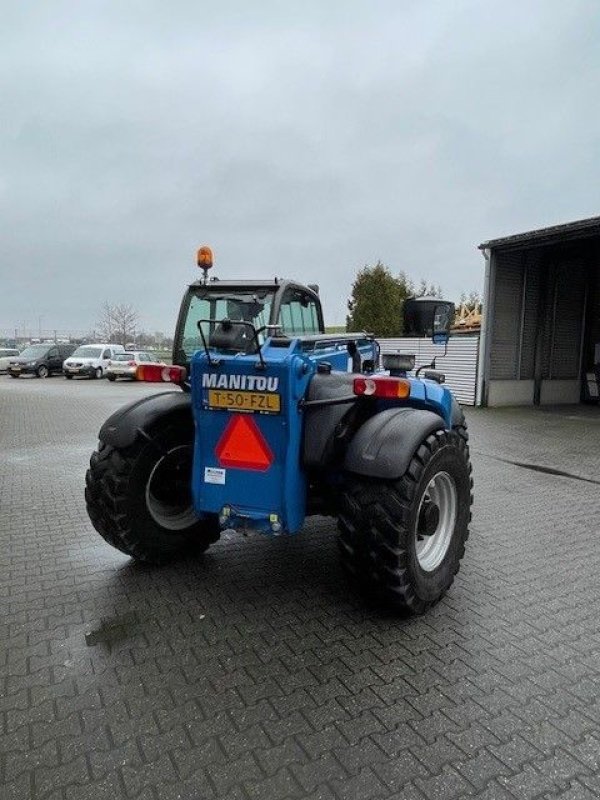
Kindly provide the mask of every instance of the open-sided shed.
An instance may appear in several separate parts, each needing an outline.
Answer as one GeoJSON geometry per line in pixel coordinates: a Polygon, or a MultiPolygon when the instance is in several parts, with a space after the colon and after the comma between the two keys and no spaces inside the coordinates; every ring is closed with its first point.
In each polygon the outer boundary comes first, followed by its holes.
{"type": "Polygon", "coordinates": [[[484,296],[484,308],[477,393],[478,404],[490,406],[577,403],[589,398],[589,391],[594,389],[587,379],[600,359],[600,302],[600,216],[488,241],[480,245],[486,264],[484,296]]]}

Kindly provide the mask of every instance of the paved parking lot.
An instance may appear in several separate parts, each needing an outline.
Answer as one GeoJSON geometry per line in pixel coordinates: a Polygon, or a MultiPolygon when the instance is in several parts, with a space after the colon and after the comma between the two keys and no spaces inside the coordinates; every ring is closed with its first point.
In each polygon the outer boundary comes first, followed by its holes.
{"type": "Polygon", "coordinates": [[[595,798],[600,796],[600,499],[599,482],[600,412],[469,411],[476,486],[472,534],[460,574],[448,596],[425,617],[403,621],[364,606],[348,589],[338,566],[333,521],[316,520],[297,538],[227,535],[203,557],[159,569],[137,566],[102,541],[88,522],[83,500],[84,471],[100,424],[120,403],[156,389],[147,386],[57,379],[16,381],[0,376],[0,795],[2,799],[225,798],[240,800],[363,798],[595,798]],[[574,478],[528,468],[560,469],[574,478]]]}

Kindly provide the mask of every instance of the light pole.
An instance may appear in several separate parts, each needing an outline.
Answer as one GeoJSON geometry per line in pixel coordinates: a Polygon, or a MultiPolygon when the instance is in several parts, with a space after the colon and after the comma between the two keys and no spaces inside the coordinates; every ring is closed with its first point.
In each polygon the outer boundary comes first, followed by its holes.
{"type": "Polygon", "coordinates": [[[43,315],[39,315],[38,318],[38,328],[40,343],[42,340],[42,326],[41,328],[42,323],[43,315]]]}

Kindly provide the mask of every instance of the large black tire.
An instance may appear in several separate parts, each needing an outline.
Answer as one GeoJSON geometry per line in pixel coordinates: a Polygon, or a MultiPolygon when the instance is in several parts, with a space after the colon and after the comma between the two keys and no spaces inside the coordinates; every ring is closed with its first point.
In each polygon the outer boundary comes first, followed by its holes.
{"type": "Polygon", "coordinates": [[[342,565],[361,588],[391,608],[421,614],[440,599],[450,587],[459,568],[469,533],[473,485],[466,425],[461,425],[450,431],[438,431],[431,434],[417,449],[404,476],[396,481],[382,481],[351,475],[342,496],[339,520],[339,541],[342,565]]]}
{"type": "Polygon", "coordinates": [[[217,516],[213,515],[200,519],[193,512],[191,493],[191,478],[194,430],[192,425],[166,423],[156,426],[147,439],[141,437],[128,448],[119,449],[101,442],[97,452],[93,453],[86,476],[85,496],[88,513],[95,528],[108,543],[138,560],[156,563],[164,562],[190,551],[202,552],[219,539],[220,533],[217,516]]]}
{"type": "Polygon", "coordinates": [[[108,381],[113,382],[116,380],[116,376],[112,375],[113,374],[108,374],[107,377],[108,381]]]}

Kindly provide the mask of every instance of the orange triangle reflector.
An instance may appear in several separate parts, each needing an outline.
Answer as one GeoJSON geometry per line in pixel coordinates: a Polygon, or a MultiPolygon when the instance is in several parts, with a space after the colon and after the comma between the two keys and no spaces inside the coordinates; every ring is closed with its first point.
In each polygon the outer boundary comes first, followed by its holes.
{"type": "Polygon", "coordinates": [[[237,414],[232,416],[217,444],[215,452],[220,464],[226,467],[264,471],[270,467],[274,459],[273,454],[256,423],[251,416],[237,414]]]}

